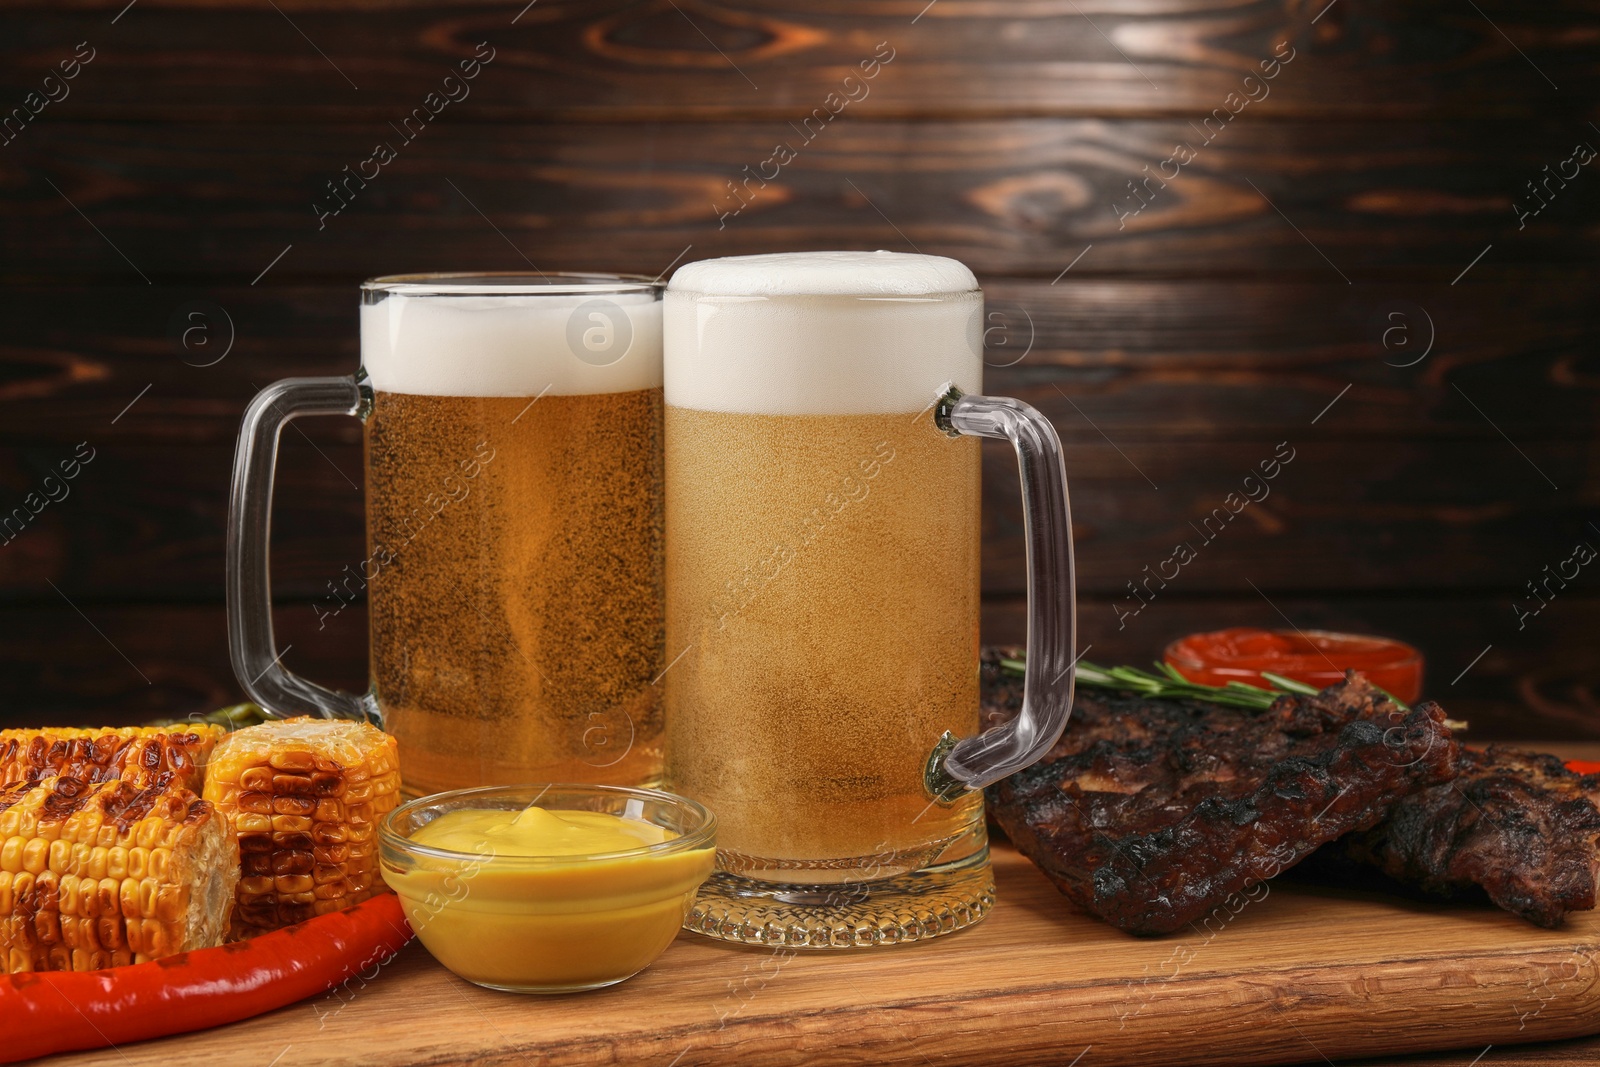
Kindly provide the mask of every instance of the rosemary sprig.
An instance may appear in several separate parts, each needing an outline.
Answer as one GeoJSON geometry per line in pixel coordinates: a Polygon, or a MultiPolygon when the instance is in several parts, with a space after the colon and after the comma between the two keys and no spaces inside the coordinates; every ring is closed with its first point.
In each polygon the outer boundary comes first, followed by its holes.
{"type": "MultiPolygon", "coordinates": [[[[1231,680],[1226,686],[1218,687],[1191,682],[1169,664],[1160,661],[1154,665],[1159,673],[1154,674],[1130,667],[1103,668],[1079,659],[1076,668],[1076,678],[1079,684],[1134,692],[1150,698],[1167,699],[1190,699],[1264,711],[1280,696],[1287,693],[1311,696],[1319,691],[1316,687],[1271,672],[1262,672],[1262,677],[1274,687],[1270,689],[1231,680]]],[[[1002,668],[1018,674],[1025,672],[1024,660],[1001,659],[1002,668]]],[[[1401,710],[1410,711],[1404,703],[1384,692],[1401,710]]]]}
{"type": "MultiPolygon", "coordinates": [[[[1237,707],[1264,710],[1285,692],[1306,695],[1318,692],[1315,687],[1277,675],[1262,674],[1275,688],[1271,690],[1236,681],[1220,688],[1191,682],[1164,661],[1156,663],[1157,674],[1126,666],[1104,668],[1080,659],[1076,666],[1076,678],[1079,684],[1134,692],[1150,698],[1202,700],[1237,707]]],[[[1002,668],[1018,674],[1025,672],[1025,662],[1019,659],[1001,659],[1002,668]]]]}
{"type": "MultiPolygon", "coordinates": [[[[1261,672],[1262,677],[1275,688],[1271,690],[1232,680],[1223,688],[1191,682],[1169,664],[1160,661],[1154,664],[1160,674],[1154,674],[1131,667],[1102,668],[1081,659],[1076,665],[1076,678],[1079,684],[1135,692],[1151,698],[1166,699],[1191,699],[1257,710],[1266,710],[1280,696],[1287,693],[1311,696],[1319,691],[1316,687],[1270,672],[1261,672]]],[[[1001,668],[1019,675],[1025,673],[1025,661],[1014,658],[1001,658],[1001,668]]],[[[1447,718],[1442,721],[1448,730],[1459,733],[1469,729],[1469,721],[1447,718]]],[[[1409,712],[1410,708],[1385,690],[1378,689],[1400,709],[1409,712]]]]}

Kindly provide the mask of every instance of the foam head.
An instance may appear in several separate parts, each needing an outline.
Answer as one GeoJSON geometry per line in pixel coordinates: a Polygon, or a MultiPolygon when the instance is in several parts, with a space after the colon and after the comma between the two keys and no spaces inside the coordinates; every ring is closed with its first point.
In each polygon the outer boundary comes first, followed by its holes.
{"type": "Polygon", "coordinates": [[[667,291],[663,333],[665,399],[669,405],[704,410],[766,414],[851,414],[917,412],[930,405],[945,384],[953,383],[966,392],[982,391],[982,295],[969,268],[947,257],[881,252],[805,252],[721,258],[687,264],[674,274],[667,291]]]}
{"type": "Polygon", "coordinates": [[[364,285],[360,324],[362,364],[374,389],[387,392],[449,396],[518,396],[603,394],[658,387],[662,384],[661,305],[659,286],[625,280],[515,278],[487,276],[420,281],[377,279],[364,285]]]}

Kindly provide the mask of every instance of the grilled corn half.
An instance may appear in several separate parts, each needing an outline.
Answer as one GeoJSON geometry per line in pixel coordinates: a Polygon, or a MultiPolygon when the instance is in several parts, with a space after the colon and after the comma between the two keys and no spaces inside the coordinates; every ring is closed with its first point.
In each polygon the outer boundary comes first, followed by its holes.
{"type": "Polygon", "coordinates": [[[126,778],[152,784],[156,775],[167,775],[177,784],[196,792],[201,790],[203,770],[213,748],[226,732],[221,726],[200,723],[178,727],[0,729],[0,790],[24,783],[37,783],[51,777],[73,778],[88,784],[126,778]]]}
{"type": "Polygon", "coordinates": [[[215,749],[208,767],[204,795],[227,817],[237,835],[242,867],[232,925],[233,937],[248,937],[359,903],[385,888],[378,872],[376,829],[378,821],[399,803],[399,771],[395,740],[369,724],[348,721],[298,718],[265,723],[232,733],[215,749]]]}
{"type": "Polygon", "coordinates": [[[0,970],[10,973],[44,970],[89,970],[140,962],[223,942],[238,876],[238,847],[223,816],[189,790],[167,779],[141,785],[127,779],[94,783],[61,776],[35,784],[24,782],[0,793],[0,970]]]}

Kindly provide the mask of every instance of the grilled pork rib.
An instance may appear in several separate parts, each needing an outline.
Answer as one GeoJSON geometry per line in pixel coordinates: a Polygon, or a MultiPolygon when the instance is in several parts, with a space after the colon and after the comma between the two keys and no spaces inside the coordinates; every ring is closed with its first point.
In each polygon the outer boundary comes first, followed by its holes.
{"type": "MultiPolygon", "coordinates": [[[[1044,760],[988,789],[990,812],[1012,841],[1073,901],[1120,929],[1139,934],[1165,934],[1199,920],[1234,895],[1282,872],[1328,841],[1374,826],[1406,795],[1456,777],[1459,752],[1436,703],[1405,712],[1353,671],[1345,681],[1311,697],[1285,696],[1265,711],[1079,689],[1069,728],[1044,760]]],[[[1000,652],[985,650],[983,666],[985,716],[991,720],[1008,718],[1022,702],[1022,680],[999,670],[1000,652]]]]}
{"type": "Polygon", "coordinates": [[[1581,776],[1567,769],[1558,758],[1492,745],[1485,751],[1462,749],[1460,777],[1455,782],[1431,787],[1399,801],[1382,824],[1351,835],[1319,852],[1313,864],[1317,870],[1332,873],[1341,860],[1376,868],[1392,879],[1430,894],[1449,897],[1472,896],[1480,888],[1496,905],[1540,926],[1557,927],[1569,911],[1595,908],[1600,877],[1600,774],[1581,776]]]}

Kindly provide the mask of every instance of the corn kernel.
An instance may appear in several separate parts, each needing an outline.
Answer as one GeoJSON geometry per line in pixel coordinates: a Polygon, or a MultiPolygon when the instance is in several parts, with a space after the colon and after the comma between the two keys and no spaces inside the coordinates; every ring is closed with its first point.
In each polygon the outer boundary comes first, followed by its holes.
{"type": "Polygon", "coordinates": [[[26,843],[23,849],[23,856],[22,861],[24,869],[35,875],[48,868],[49,850],[50,843],[36,837],[26,843]]]}
{"type": "Polygon", "coordinates": [[[246,769],[238,775],[238,785],[240,789],[265,793],[270,793],[274,776],[270,767],[259,766],[246,769]]]}
{"type": "Polygon", "coordinates": [[[270,793],[258,791],[240,792],[233,800],[239,811],[262,815],[269,815],[273,813],[272,797],[270,793]]]}
{"type": "Polygon", "coordinates": [[[188,908],[190,893],[188,886],[167,883],[160,886],[156,895],[155,917],[164,922],[176,922],[181,920],[188,908]]]}
{"type": "Polygon", "coordinates": [[[304,771],[308,772],[317,769],[314,755],[310,751],[287,749],[273,750],[268,759],[269,766],[280,771],[304,771]]]}
{"type": "Polygon", "coordinates": [[[120,880],[107,877],[96,881],[94,889],[94,910],[92,914],[96,917],[109,913],[114,915],[119,897],[120,887],[120,880]]]}
{"type": "Polygon", "coordinates": [[[272,891],[272,877],[267,875],[245,878],[241,878],[238,889],[241,899],[247,896],[254,897],[264,895],[272,891]]]}
{"type": "Polygon", "coordinates": [[[350,848],[351,837],[371,838],[375,819],[399,803],[393,739],[365,724],[306,719],[272,722],[236,732],[218,747],[211,765],[206,796],[229,818],[238,833],[244,872],[237,888],[233,927],[236,937],[284,926],[324,912],[351,906],[383,887],[370,871],[377,869],[374,850],[350,848]],[[353,864],[370,868],[358,878],[349,877],[353,864]]]}
{"type": "Polygon", "coordinates": [[[112,914],[99,917],[95,925],[96,939],[101,947],[108,950],[124,949],[126,946],[123,936],[123,922],[120,915],[112,914]]]}
{"type": "Polygon", "coordinates": [[[145,878],[149,870],[150,854],[149,849],[141,848],[136,846],[128,850],[127,873],[128,878],[138,880],[145,878]]]}
{"type": "Polygon", "coordinates": [[[12,891],[20,906],[19,910],[26,910],[30,903],[34,888],[34,877],[31,873],[23,871],[15,873],[12,877],[12,891]]]}
{"type": "MultiPolygon", "coordinates": [[[[271,852],[275,847],[274,840],[270,830],[270,822],[268,823],[269,829],[265,831],[240,832],[239,843],[242,852],[271,852]]],[[[241,820],[247,817],[241,816],[241,820]]]]}
{"type": "Polygon", "coordinates": [[[319,863],[342,868],[351,860],[351,848],[347,845],[331,845],[317,848],[313,851],[314,859],[319,863]]]}
{"type": "Polygon", "coordinates": [[[35,939],[35,943],[44,946],[52,946],[62,943],[62,934],[59,913],[52,911],[42,911],[35,914],[32,933],[35,939]]]}
{"type": "Polygon", "coordinates": [[[321,887],[327,886],[342,882],[345,877],[344,871],[340,866],[333,864],[318,863],[313,869],[313,878],[320,891],[321,887]]]}
{"type": "Polygon", "coordinates": [[[136,826],[135,840],[140,847],[152,848],[162,843],[164,838],[162,821],[158,819],[144,819],[136,826]]]}
{"type": "Polygon", "coordinates": [[[311,828],[311,817],[315,815],[317,808],[317,803],[313,798],[301,796],[290,796],[280,795],[273,798],[273,810],[275,815],[303,817],[306,821],[305,832],[309,832],[311,828]]]}

